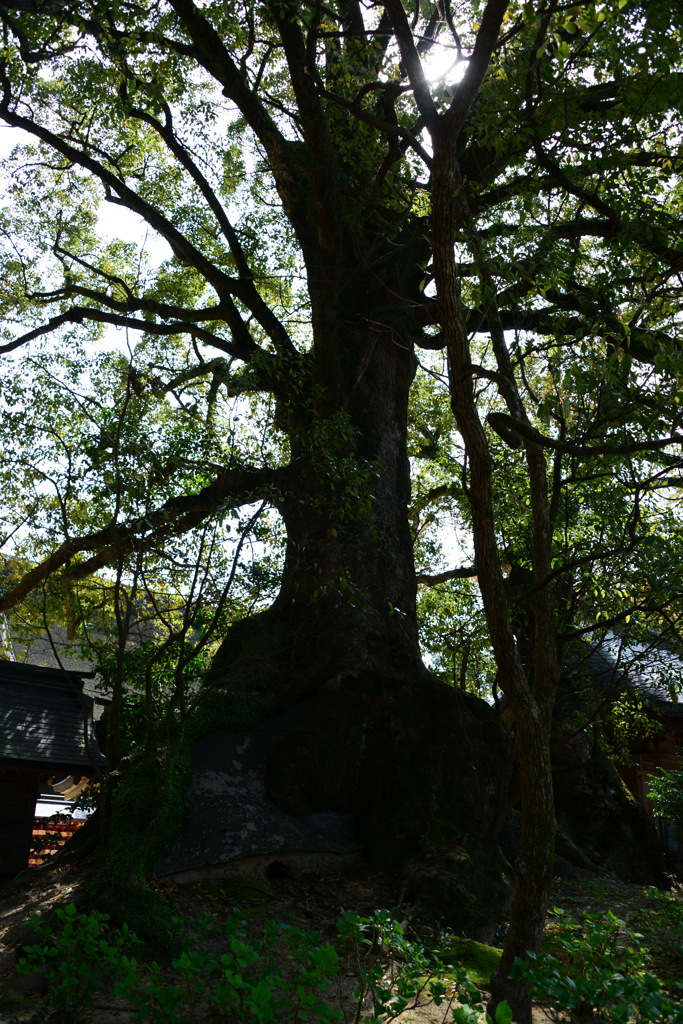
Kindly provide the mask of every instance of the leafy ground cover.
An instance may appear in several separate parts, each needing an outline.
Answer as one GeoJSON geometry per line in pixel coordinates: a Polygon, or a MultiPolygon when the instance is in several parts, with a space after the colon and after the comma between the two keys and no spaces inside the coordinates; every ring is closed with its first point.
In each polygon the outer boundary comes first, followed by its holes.
{"type": "MultiPolygon", "coordinates": [[[[127,1024],[136,1020],[164,1024],[188,1024],[197,1020],[236,1021],[341,1022],[359,1019],[353,991],[360,978],[365,987],[362,1020],[397,1020],[404,1024],[433,1024],[449,1019],[474,1024],[484,1009],[478,997],[497,961],[498,949],[444,932],[436,924],[411,922],[409,907],[398,907],[398,879],[354,865],[327,877],[283,875],[266,881],[244,877],[181,886],[161,880],[158,885],[188,929],[182,952],[172,963],[158,966],[141,956],[134,938],[109,929],[108,922],[82,915],[78,905],[92,869],[81,865],[33,873],[0,893],[0,1020],[37,1024],[127,1024]],[[16,973],[16,956],[40,948],[40,937],[20,922],[37,912],[48,930],[61,931],[63,943],[40,973],[16,973]],[[269,987],[259,983],[266,972],[279,983],[269,987]],[[396,927],[389,912],[393,907],[401,925],[396,927]]],[[[666,893],[626,884],[610,878],[583,874],[577,881],[556,881],[544,952],[535,967],[553,984],[539,985],[535,1021],[672,1021],[683,1019],[683,897],[680,887],[666,893]],[[593,987],[607,980],[600,1008],[586,1007],[576,995],[573,1016],[552,1006],[576,966],[582,985],[596,971],[593,987]],[[619,1008],[627,997],[641,1000],[635,1018],[619,1008]],[[627,975],[630,963],[637,990],[619,985],[620,971],[627,975]],[[553,956],[555,968],[542,961],[553,956]],[[662,987],[646,979],[659,977],[662,987]]]]}

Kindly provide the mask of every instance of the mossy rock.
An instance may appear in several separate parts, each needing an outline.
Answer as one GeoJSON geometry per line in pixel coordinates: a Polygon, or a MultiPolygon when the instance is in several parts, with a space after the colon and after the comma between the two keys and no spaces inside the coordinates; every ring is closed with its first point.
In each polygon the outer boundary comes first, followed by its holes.
{"type": "Polygon", "coordinates": [[[465,969],[473,982],[481,988],[487,988],[492,976],[499,966],[502,953],[502,949],[473,939],[460,936],[447,936],[439,942],[438,949],[441,959],[465,969]]]}
{"type": "Polygon", "coordinates": [[[220,731],[236,733],[247,733],[266,723],[273,710],[273,700],[268,696],[259,692],[229,691],[216,689],[206,691],[202,696],[199,705],[191,717],[186,728],[185,744],[188,749],[193,743],[207,735],[220,731]]]}

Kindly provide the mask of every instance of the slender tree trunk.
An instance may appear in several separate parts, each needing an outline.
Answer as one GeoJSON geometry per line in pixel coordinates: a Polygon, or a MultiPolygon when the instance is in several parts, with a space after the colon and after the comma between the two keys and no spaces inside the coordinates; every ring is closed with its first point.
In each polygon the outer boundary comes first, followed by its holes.
{"type": "MultiPolygon", "coordinates": [[[[456,227],[456,208],[466,209],[466,203],[457,199],[464,188],[453,146],[435,137],[432,236],[440,322],[448,350],[452,410],[465,445],[469,471],[469,491],[478,579],[501,686],[512,712],[521,791],[522,833],[511,922],[500,969],[494,979],[492,1004],[507,998],[519,1024],[531,1024],[531,1004],[528,992],[509,981],[508,972],[514,958],[540,946],[552,879],[555,824],[550,761],[550,721],[558,673],[552,599],[548,586],[551,534],[548,514],[543,453],[531,445],[527,450],[533,521],[534,610],[535,628],[532,665],[525,668],[512,630],[496,538],[496,526],[493,505],[493,467],[486,434],[478,414],[473,388],[472,359],[460,303],[453,241],[456,227]]],[[[514,377],[504,361],[504,337],[498,336],[494,343],[502,379],[501,391],[515,399],[514,377]]]]}
{"type": "Polygon", "coordinates": [[[492,981],[491,1010],[504,998],[512,1006],[516,1024],[531,1024],[531,998],[528,990],[510,980],[509,971],[516,957],[525,958],[528,951],[537,952],[541,944],[553,877],[555,834],[555,820],[548,732],[537,704],[534,700],[526,708],[524,714],[515,714],[515,741],[520,781],[522,827],[519,854],[515,867],[515,886],[509,926],[499,967],[492,981]]]}

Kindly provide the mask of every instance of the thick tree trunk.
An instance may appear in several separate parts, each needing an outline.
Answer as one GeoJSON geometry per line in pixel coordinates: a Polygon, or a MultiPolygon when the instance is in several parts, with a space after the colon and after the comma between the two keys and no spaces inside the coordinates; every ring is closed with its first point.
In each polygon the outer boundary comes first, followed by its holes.
{"type": "MultiPolygon", "coordinates": [[[[274,802],[294,815],[333,810],[354,812],[370,861],[380,867],[404,867],[405,897],[436,917],[489,938],[509,893],[500,851],[485,840],[508,742],[492,707],[439,681],[426,670],[420,656],[416,618],[416,585],[407,509],[410,485],[407,446],[408,394],[416,363],[409,337],[387,314],[388,292],[395,307],[398,287],[385,283],[379,299],[375,291],[348,298],[343,321],[326,325],[343,347],[343,357],[335,362],[336,379],[326,378],[324,359],[316,354],[311,416],[307,419],[297,409],[291,414],[292,483],[280,506],[288,531],[282,590],[269,611],[233,626],[217,654],[207,686],[225,699],[266,695],[274,709],[313,697],[310,719],[276,747],[265,770],[266,786],[274,802]]],[[[324,356],[330,340],[324,338],[319,347],[324,356]]]]}
{"type": "Polygon", "coordinates": [[[287,531],[287,545],[282,588],[273,608],[304,640],[294,657],[297,663],[333,663],[336,669],[381,665],[385,671],[415,673],[420,671],[416,615],[416,584],[407,511],[410,494],[410,478],[406,444],[408,395],[415,368],[415,356],[389,331],[347,337],[346,344],[358,351],[354,375],[347,385],[344,404],[330,416],[314,420],[312,426],[295,439],[294,482],[281,507],[287,531]]]}
{"type": "MultiPolygon", "coordinates": [[[[237,662],[255,658],[271,663],[266,688],[278,705],[313,692],[320,684],[341,671],[378,670],[381,674],[415,678],[425,675],[419,652],[416,616],[416,584],[408,513],[410,474],[407,447],[408,397],[416,366],[411,333],[412,304],[418,293],[424,242],[415,234],[403,246],[387,245],[387,252],[373,254],[372,264],[337,266],[333,275],[311,272],[314,344],[309,365],[301,366],[301,379],[279,411],[279,422],[289,435],[291,455],[288,486],[278,505],[288,533],[281,591],[266,616],[272,630],[271,647],[249,654],[242,642],[242,629],[231,631],[215,659],[211,680],[233,686],[237,662]]],[[[371,244],[360,247],[367,264],[371,244]]]]}

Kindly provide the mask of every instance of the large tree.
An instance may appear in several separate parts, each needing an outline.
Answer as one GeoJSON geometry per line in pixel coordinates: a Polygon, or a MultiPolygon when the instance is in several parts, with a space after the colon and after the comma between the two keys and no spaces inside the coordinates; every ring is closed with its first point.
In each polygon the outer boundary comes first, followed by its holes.
{"type": "MultiPolygon", "coordinates": [[[[395,842],[395,780],[419,793],[430,773],[416,771],[419,732],[441,713],[450,725],[485,712],[435,686],[420,660],[409,500],[408,400],[420,360],[433,374],[435,353],[446,351],[452,411],[462,451],[455,479],[433,489],[433,499],[458,490],[473,535],[474,565],[456,568],[450,576],[477,577],[501,687],[515,724],[524,822],[511,936],[504,961],[538,944],[551,877],[554,822],[549,744],[564,636],[590,628],[597,611],[579,600],[587,566],[625,558],[651,537],[660,489],[675,487],[679,441],[680,144],[681,12],[675,0],[618,3],[370,3],[55,3],[0,3],[5,37],[0,75],[0,116],[34,140],[12,163],[13,211],[4,210],[5,354],[47,339],[71,360],[70,395],[86,389],[88,372],[78,355],[109,325],[128,331],[130,357],[111,360],[108,400],[77,399],[92,425],[92,444],[73,456],[50,510],[41,506],[47,471],[31,507],[51,521],[46,557],[9,588],[0,607],[10,609],[52,574],[79,577],[143,549],[157,550],[231,510],[263,499],[279,512],[287,535],[279,591],[269,608],[229,628],[207,681],[212,694],[252,694],[281,706],[318,692],[316,728],[282,750],[270,778],[277,797],[295,809],[351,804],[364,818],[369,847],[380,850],[382,829],[395,842]],[[166,247],[166,258],[144,263],[138,246],[98,240],[95,223],[101,201],[135,214],[166,247]],[[597,479],[619,488],[619,515],[572,533],[575,505],[597,479]],[[268,438],[260,445],[225,427],[228,403],[271,417],[268,438]],[[139,461],[151,462],[143,484],[107,490],[107,464],[139,461]],[[364,729],[376,744],[401,713],[412,725],[399,734],[407,765],[392,746],[370,759],[364,729]],[[146,416],[152,403],[163,405],[167,446],[146,416]],[[357,796],[372,767],[376,786],[371,799],[357,796]],[[132,413],[125,430],[112,427],[122,406],[132,413]],[[520,502],[511,512],[507,481],[520,502]]],[[[66,452],[68,429],[44,424],[66,452]]],[[[631,591],[612,618],[625,617],[634,604],[631,591]]],[[[421,807],[416,833],[431,827],[421,807]]]]}

